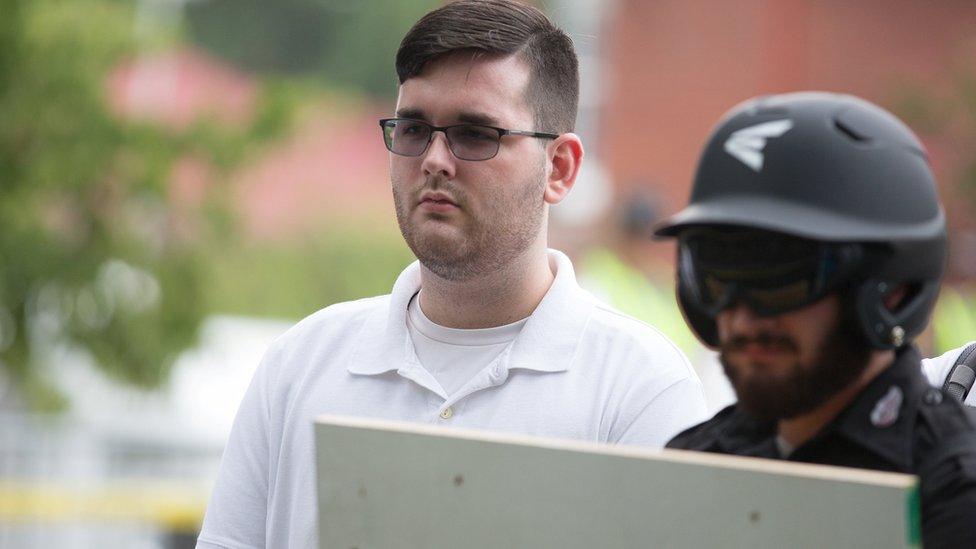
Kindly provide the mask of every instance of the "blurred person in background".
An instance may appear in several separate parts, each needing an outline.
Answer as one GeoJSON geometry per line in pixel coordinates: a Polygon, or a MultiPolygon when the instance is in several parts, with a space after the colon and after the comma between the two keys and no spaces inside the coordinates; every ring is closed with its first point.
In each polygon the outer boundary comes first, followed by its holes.
{"type": "Polygon", "coordinates": [[[922,360],[923,371],[931,384],[940,387],[953,398],[962,402],[967,406],[976,407],[976,391],[971,390],[976,383],[976,340],[951,350],[937,357],[922,360]]]}
{"type": "Polygon", "coordinates": [[[677,344],[688,357],[701,380],[709,413],[714,413],[735,401],[734,393],[722,370],[715,352],[701,345],[683,320],[674,295],[672,264],[662,260],[651,251],[660,245],[653,238],[654,228],[661,220],[658,203],[651,182],[641,181],[627,186],[634,190],[618,199],[604,244],[592,247],[585,253],[579,262],[579,279],[582,285],[598,297],[625,313],[652,325],[677,344]]]}
{"type": "Polygon", "coordinates": [[[947,253],[945,220],[925,151],[913,133],[898,119],[872,104],[850,96],[822,93],[801,93],[759,98],[733,109],[715,129],[700,159],[689,206],[668,220],[656,234],[678,238],[678,296],[688,322],[702,341],[718,351],[739,401],[670,441],[668,447],[915,474],[920,478],[922,538],[926,547],[976,547],[976,414],[926,381],[914,340],[926,327],[939,290],[947,253]]]}
{"type": "Polygon", "coordinates": [[[675,433],[705,417],[702,387],[682,352],[659,332],[602,304],[578,286],[568,257],[547,247],[548,210],[572,190],[583,156],[582,143],[573,132],[578,98],[578,67],[572,41],[537,9],[506,0],[453,2],[424,16],[405,36],[395,59],[400,85],[395,117],[380,122],[388,150],[396,215],[405,240],[419,259],[400,274],[390,295],[330,306],[304,320],[272,344],[242,403],[228,442],[197,546],[202,547],[311,547],[316,545],[313,419],[323,413],[365,416],[585,440],[659,447],[675,433]]]}

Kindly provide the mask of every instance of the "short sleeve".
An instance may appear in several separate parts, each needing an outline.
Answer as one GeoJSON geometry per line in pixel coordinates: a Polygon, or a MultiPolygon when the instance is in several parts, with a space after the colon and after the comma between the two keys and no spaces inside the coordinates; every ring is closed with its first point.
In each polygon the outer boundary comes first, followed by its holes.
{"type": "MultiPolygon", "coordinates": [[[[964,349],[971,345],[976,344],[976,340],[959,347],[951,350],[937,357],[922,359],[922,366],[923,373],[932,386],[940,388],[942,387],[952,367],[964,349]]],[[[972,390],[969,394],[966,400],[967,405],[976,407],[976,390],[972,390]]]]}
{"type": "Polygon", "coordinates": [[[695,376],[679,379],[648,401],[644,407],[614,442],[621,444],[661,448],[676,434],[707,419],[707,408],[701,383],[695,376]]]}
{"type": "Polygon", "coordinates": [[[270,431],[269,378],[276,365],[273,346],[258,368],[241,402],[223,454],[214,488],[209,501],[198,542],[198,548],[217,548],[236,549],[265,547],[269,480],[270,431]]]}

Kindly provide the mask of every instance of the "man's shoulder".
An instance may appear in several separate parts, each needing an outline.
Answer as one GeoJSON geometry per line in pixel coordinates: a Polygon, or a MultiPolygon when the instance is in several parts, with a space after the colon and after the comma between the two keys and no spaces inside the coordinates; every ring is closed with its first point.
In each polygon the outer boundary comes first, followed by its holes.
{"type": "Polygon", "coordinates": [[[939,389],[933,387],[926,390],[919,398],[917,422],[915,433],[918,448],[925,452],[931,452],[945,446],[948,440],[957,440],[953,444],[958,445],[972,455],[976,455],[976,409],[962,404],[947,395],[939,389]]]}
{"type": "Polygon", "coordinates": [[[684,430],[669,441],[666,446],[668,448],[701,451],[715,451],[717,442],[721,435],[729,429],[735,418],[735,404],[728,406],[717,413],[710,419],[684,430]]]}
{"type": "Polygon", "coordinates": [[[609,338],[622,348],[636,348],[641,349],[660,357],[672,357],[684,363],[688,363],[686,357],[676,344],[654,326],[624,313],[597,299],[591,298],[595,304],[588,327],[589,335],[609,338]]]}
{"type": "Polygon", "coordinates": [[[629,383],[648,383],[660,390],[687,379],[700,383],[697,375],[686,356],[678,346],[660,331],[646,323],[623,313],[593,298],[595,305],[590,312],[586,327],[582,333],[576,358],[592,364],[600,364],[604,375],[618,374],[629,383]]]}
{"type": "Polygon", "coordinates": [[[376,315],[386,315],[390,296],[386,295],[332,304],[304,318],[275,339],[269,346],[262,362],[264,375],[276,380],[293,380],[301,378],[303,371],[313,364],[321,365],[327,363],[344,349],[353,349],[368,320],[376,315]]]}
{"type": "Polygon", "coordinates": [[[340,334],[356,328],[372,315],[385,311],[390,301],[390,295],[383,295],[329,305],[306,317],[287,330],[276,342],[279,346],[303,342],[311,338],[318,339],[327,334],[332,333],[340,334]]]}
{"type": "Polygon", "coordinates": [[[939,547],[971,547],[976,541],[976,534],[972,527],[976,514],[976,411],[946,396],[939,390],[932,388],[926,393],[920,406],[914,437],[913,473],[919,476],[924,544],[939,547]]]}
{"type": "Polygon", "coordinates": [[[390,294],[332,304],[319,310],[300,321],[294,328],[299,331],[313,329],[326,325],[332,325],[346,321],[353,321],[360,317],[365,318],[378,309],[384,308],[390,302],[390,294]]]}

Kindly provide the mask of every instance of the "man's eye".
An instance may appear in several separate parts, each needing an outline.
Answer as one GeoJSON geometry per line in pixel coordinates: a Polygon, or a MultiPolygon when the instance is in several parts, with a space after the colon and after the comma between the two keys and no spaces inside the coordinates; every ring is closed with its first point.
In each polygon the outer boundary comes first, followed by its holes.
{"type": "Polygon", "coordinates": [[[415,135],[423,133],[425,128],[422,124],[400,124],[400,133],[407,135],[415,135]]]}
{"type": "Polygon", "coordinates": [[[459,131],[460,137],[464,139],[476,141],[481,140],[490,141],[495,140],[496,135],[492,130],[485,128],[474,126],[459,127],[459,131]]]}

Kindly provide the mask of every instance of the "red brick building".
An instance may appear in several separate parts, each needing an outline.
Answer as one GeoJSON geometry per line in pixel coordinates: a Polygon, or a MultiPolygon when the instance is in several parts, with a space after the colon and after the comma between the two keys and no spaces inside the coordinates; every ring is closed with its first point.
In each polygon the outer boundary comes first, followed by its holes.
{"type": "MultiPolygon", "coordinates": [[[[941,111],[950,107],[954,76],[965,71],[976,80],[976,8],[976,2],[965,0],[916,1],[908,0],[739,0],[732,2],[713,0],[616,0],[606,21],[603,46],[605,63],[599,152],[617,188],[644,185],[654,186],[666,213],[674,212],[686,202],[697,156],[713,125],[732,105],[755,95],[809,89],[846,92],[861,96],[905,116],[902,99],[916,89],[935,99],[941,111]]],[[[931,154],[952,228],[961,236],[953,241],[954,273],[976,277],[976,244],[965,244],[976,232],[972,202],[961,199],[957,187],[966,154],[972,157],[975,143],[959,143],[950,129],[938,134],[920,132],[931,154]]],[[[960,120],[949,120],[964,135],[975,136],[973,112],[968,115],[969,128],[959,128],[960,120]]]]}

